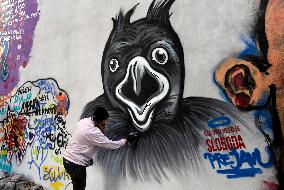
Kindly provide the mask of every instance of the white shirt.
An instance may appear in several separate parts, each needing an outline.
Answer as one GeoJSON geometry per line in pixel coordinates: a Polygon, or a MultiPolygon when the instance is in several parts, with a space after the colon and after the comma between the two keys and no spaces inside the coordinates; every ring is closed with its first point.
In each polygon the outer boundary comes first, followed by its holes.
{"type": "Polygon", "coordinates": [[[122,139],[117,141],[113,141],[107,138],[98,127],[95,127],[94,123],[91,118],[90,116],[89,118],[85,118],[79,121],[75,130],[68,144],[64,153],[63,152],[63,157],[67,160],[79,165],[86,166],[87,166],[92,158],[97,147],[100,147],[108,149],[116,149],[126,144],[126,139],[122,139]]]}

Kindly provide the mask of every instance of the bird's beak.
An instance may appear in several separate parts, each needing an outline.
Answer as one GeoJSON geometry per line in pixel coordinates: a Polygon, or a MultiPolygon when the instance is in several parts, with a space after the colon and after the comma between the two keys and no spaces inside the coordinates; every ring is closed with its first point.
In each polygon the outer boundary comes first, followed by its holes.
{"type": "Polygon", "coordinates": [[[122,81],[116,88],[116,94],[117,98],[127,105],[127,109],[137,130],[142,131],[142,132],[147,130],[152,122],[154,110],[156,105],[166,96],[169,90],[169,83],[167,78],[160,73],[154,70],[147,61],[144,57],[138,56],[130,61],[128,65],[127,72],[125,77],[122,81]]]}

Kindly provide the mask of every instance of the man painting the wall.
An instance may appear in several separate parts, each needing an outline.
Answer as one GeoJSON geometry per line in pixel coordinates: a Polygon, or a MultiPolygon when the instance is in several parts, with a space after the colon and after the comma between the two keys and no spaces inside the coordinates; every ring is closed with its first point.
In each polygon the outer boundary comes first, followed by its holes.
{"type": "Polygon", "coordinates": [[[79,121],[76,129],[66,148],[66,150],[63,156],[63,163],[66,170],[70,176],[72,181],[74,190],[84,190],[86,186],[86,167],[87,167],[93,164],[92,157],[95,151],[99,147],[109,149],[115,149],[119,148],[123,146],[127,143],[127,139],[122,139],[117,141],[113,141],[109,139],[104,135],[105,127],[105,123],[109,115],[104,107],[97,107],[92,117],[85,118],[79,121]]]}

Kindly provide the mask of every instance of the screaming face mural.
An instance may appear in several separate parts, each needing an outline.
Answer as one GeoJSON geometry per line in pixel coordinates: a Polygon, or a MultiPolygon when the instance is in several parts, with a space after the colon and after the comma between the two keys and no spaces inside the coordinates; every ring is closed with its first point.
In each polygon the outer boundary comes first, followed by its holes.
{"type": "MultiPolygon", "coordinates": [[[[83,118],[91,116],[97,106],[105,106],[110,113],[110,118],[107,124],[107,134],[110,139],[118,140],[125,137],[132,131],[139,132],[139,138],[133,143],[118,150],[100,150],[96,158],[106,175],[114,181],[118,178],[130,178],[136,180],[149,181],[153,180],[161,183],[164,179],[169,179],[169,174],[182,177],[208,167],[216,171],[216,177],[239,178],[254,177],[273,169],[273,156],[263,134],[255,125],[255,121],[248,114],[241,111],[232,105],[215,99],[198,97],[183,98],[184,80],[185,71],[183,49],[178,36],[171,25],[169,11],[174,0],[153,1],[149,8],[145,18],[130,22],[131,15],[135,12],[136,5],[124,14],[121,10],[115,19],[113,17],[113,27],[104,50],[101,68],[104,94],[87,104],[81,116],[83,118]],[[256,138],[261,141],[251,142],[256,138]]],[[[238,66],[230,71],[231,73],[238,72],[242,73],[249,72],[249,68],[239,68],[238,66]]],[[[266,110],[268,116],[262,124],[269,126],[271,119],[269,110],[266,110]]],[[[252,79],[248,78],[251,90],[255,88],[256,82],[252,79]]],[[[245,98],[236,98],[236,104],[244,105],[245,98]]],[[[105,189],[119,188],[116,184],[110,187],[106,184],[105,189]]],[[[269,175],[265,176],[277,184],[277,180],[269,175]]],[[[231,91],[237,91],[238,87],[231,87],[231,91]]]]}

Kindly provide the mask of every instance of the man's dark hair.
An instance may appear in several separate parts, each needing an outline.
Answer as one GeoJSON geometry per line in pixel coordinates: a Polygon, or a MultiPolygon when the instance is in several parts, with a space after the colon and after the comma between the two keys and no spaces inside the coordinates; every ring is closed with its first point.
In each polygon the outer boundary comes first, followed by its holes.
{"type": "Polygon", "coordinates": [[[109,114],[108,113],[104,107],[97,107],[95,110],[94,114],[93,115],[95,121],[100,122],[107,119],[109,116],[109,114]]]}

